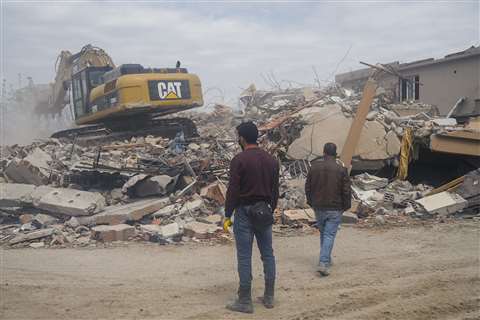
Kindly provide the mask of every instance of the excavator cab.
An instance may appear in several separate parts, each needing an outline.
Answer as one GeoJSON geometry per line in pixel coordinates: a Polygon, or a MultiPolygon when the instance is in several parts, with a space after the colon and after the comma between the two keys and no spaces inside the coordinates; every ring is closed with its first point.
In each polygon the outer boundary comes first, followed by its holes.
{"type": "Polygon", "coordinates": [[[85,115],[91,113],[92,111],[91,105],[89,99],[92,89],[103,84],[104,83],[103,76],[105,73],[113,69],[112,67],[108,66],[103,66],[101,67],[87,67],[74,74],[72,77],[72,98],[74,114],[76,119],[80,118],[85,115]]]}

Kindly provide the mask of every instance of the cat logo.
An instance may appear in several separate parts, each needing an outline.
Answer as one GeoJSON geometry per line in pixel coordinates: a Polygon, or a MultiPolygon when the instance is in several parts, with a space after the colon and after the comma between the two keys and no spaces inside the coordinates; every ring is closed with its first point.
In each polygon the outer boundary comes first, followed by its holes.
{"type": "Polygon", "coordinates": [[[162,99],[182,99],[182,83],[178,81],[172,82],[168,81],[170,82],[158,82],[158,88],[159,98],[162,99]]]}

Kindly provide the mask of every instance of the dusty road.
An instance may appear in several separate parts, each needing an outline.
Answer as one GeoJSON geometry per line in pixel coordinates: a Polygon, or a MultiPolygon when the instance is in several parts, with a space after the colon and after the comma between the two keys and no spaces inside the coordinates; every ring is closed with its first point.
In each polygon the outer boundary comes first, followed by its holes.
{"type": "MultiPolygon", "coordinates": [[[[315,275],[314,266],[317,258],[318,238],[312,235],[300,237],[276,237],[275,247],[278,264],[277,308],[268,311],[257,302],[254,315],[231,314],[224,307],[236,289],[234,248],[230,245],[204,246],[200,245],[164,246],[133,244],[124,247],[109,249],[26,249],[1,251],[1,319],[293,319],[480,319],[479,242],[479,222],[459,222],[454,224],[439,224],[428,227],[398,228],[387,230],[363,230],[344,226],[340,231],[334,254],[334,266],[331,277],[321,279],[315,275]]],[[[255,257],[254,293],[257,297],[263,290],[258,253],[255,257]]]]}

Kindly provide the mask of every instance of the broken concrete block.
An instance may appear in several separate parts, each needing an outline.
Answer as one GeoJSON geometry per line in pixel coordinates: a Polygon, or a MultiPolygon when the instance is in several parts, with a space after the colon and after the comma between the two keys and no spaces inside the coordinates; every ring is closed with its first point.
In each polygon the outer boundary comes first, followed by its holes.
{"type": "Polygon", "coordinates": [[[67,222],[66,220],[65,225],[74,229],[80,226],[81,225],[79,221],[76,217],[71,217],[67,222]]]}
{"type": "Polygon", "coordinates": [[[467,201],[457,194],[445,191],[414,201],[418,204],[425,209],[428,213],[433,214],[446,215],[460,211],[466,207],[468,203],[467,201]]]}
{"type": "Polygon", "coordinates": [[[169,216],[173,214],[177,211],[177,205],[175,204],[171,204],[173,205],[169,205],[153,213],[152,216],[156,218],[159,217],[165,217],[169,216]]]}
{"type": "Polygon", "coordinates": [[[177,181],[176,177],[171,177],[167,175],[161,175],[157,176],[151,177],[141,181],[135,185],[135,190],[134,192],[136,196],[141,197],[145,197],[153,195],[166,195],[172,192],[175,186],[177,181]]]}
{"type": "Polygon", "coordinates": [[[219,205],[223,205],[225,204],[226,194],[226,188],[224,184],[219,182],[214,183],[201,189],[200,196],[209,199],[216,201],[219,205]]]}
{"type": "Polygon", "coordinates": [[[73,216],[88,216],[101,211],[105,205],[105,198],[100,193],[94,192],[90,192],[61,188],[57,188],[44,195],[39,199],[35,199],[34,202],[35,207],[56,213],[73,216]]]}
{"type": "Polygon", "coordinates": [[[44,214],[36,214],[32,220],[32,223],[38,228],[43,228],[50,225],[55,224],[57,221],[58,220],[54,217],[44,214]]]}
{"type": "Polygon", "coordinates": [[[21,224],[23,224],[30,223],[32,220],[34,216],[31,214],[23,214],[19,216],[19,220],[21,224]]]}
{"type": "Polygon", "coordinates": [[[55,228],[50,228],[46,229],[43,229],[25,234],[19,234],[14,238],[9,241],[10,246],[11,245],[19,243],[36,239],[38,239],[50,236],[55,232],[55,228]]]}
{"type": "Polygon", "coordinates": [[[105,242],[118,241],[127,241],[131,237],[135,236],[135,228],[129,225],[125,224],[117,224],[119,225],[107,226],[103,225],[92,228],[92,233],[91,238],[97,240],[105,242]]]}
{"type": "Polygon", "coordinates": [[[380,189],[386,187],[388,184],[388,179],[384,178],[382,178],[366,173],[361,173],[363,174],[356,175],[353,179],[353,183],[365,191],[372,190],[380,189]]]}
{"type": "Polygon", "coordinates": [[[356,214],[352,213],[347,211],[343,213],[341,222],[345,224],[355,224],[358,222],[358,218],[356,214]]]}
{"type": "Polygon", "coordinates": [[[7,183],[0,183],[0,207],[12,207],[25,206],[32,205],[32,194],[35,189],[34,185],[25,184],[7,183]]]}
{"type": "Polygon", "coordinates": [[[166,195],[172,192],[175,186],[177,181],[177,177],[171,177],[167,175],[161,175],[152,177],[144,174],[139,174],[129,179],[122,188],[122,191],[132,197],[145,197],[153,195],[166,195]]]}
{"type": "Polygon", "coordinates": [[[206,223],[219,225],[222,222],[223,218],[221,215],[217,214],[213,214],[206,217],[200,217],[196,219],[200,222],[206,223]]]}
{"type": "Polygon", "coordinates": [[[194,212],[200,209],[203,205],[203,201],[202,199],[198,199],[185,203],[183,206],[179,211],[180,214],[186,214],[190,212],[194,212]]]}
{"type": "Polygon", "coordinates": [[[36,148],[28,155],[23,159],[15,159],[10,162],[5,170],[5,173],[8,178],[14,182],[37,185],[43,185],[47,184],[50,176],[49,168],[49,164],[52,160],[51,156],[40,148],[36,148]]]}
{"type": "Polygon", "coordinates": [[[161,226],[157,224],[149,224],[145,225],[140,225],[140,230],[143,232],[148,233],[157,234],[160,232],[161,228],[161,226]]]}
{"type": "Polygon", "coordinates": [[[94,224],[108,224],[112,225],[121,224],[127,221],[135,221],[139,220],[145,216],[152,213],[157,211],[169,204],[170,202],[169,198],[163,198],[159,199],[148,199],[135,202],[123,205],[118,205],[107,207],[104,211],[97,214],[92,217],[94,224]]]}
{"type": "Polygon", "coordinates": [[[183,233],[178,223],[174,222],[166,225],[161,226],[159,234],[165,239],[167,239],[177,237],[182,235],[183,233]]]}
{"type": "Polygon", "coordinates": [[[395,131],[391,130],[393,131],[389,131],[385,137],[386,141],[387,141],[386,148],[387,153],[391,156],[394,156],[399,154],[400,152],[401,142],[397,135],[395,131]]]}
{"type": "Polygon", "coordinates": [[[283,215],[284,223],[288,224],[301,223],[312,223],[316,222],[315,214],[313,209],[294,209],[292,210],[285,210],[283,211],[283,215]]]}
{"type": "Polygon", "coordinates": [[[34,242],[29,244],[30,247],[33,248],[38,249],[36,248],[41,248],[45,246],[45,244],[42,240],[42,242],[34,242]]]}
{"type": "Polygon", "coordinates": [[[194,237],[198,239],[207,239],[213,237],[215,233],[221,230],[221,228],[215,225],[195,221],[185,224],[184,228],[184,232],[186,236],[190,237],[194,237]]]}

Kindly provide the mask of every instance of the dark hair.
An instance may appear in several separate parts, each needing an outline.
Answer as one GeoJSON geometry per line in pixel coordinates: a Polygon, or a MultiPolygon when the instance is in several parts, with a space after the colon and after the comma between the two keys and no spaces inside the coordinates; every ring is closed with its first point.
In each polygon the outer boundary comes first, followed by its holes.
{"type": "Polygon", "coordinates": [[[256,126],[252,121],[250,121],[242,123],[236,127],[237,132],[240,137],[243,137],[248,144],[256,144],[257,142],[258,134],[258,130],[256,126]]]}
{"type": "Polygon", "coordinates": [[[336,150],[337,148],[335,144],[330,142],[324,145],[324,150],[323,148],[324,155],[332,156],[336,156],[337,155],[336,150]]]}

